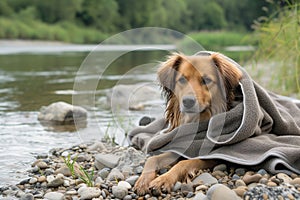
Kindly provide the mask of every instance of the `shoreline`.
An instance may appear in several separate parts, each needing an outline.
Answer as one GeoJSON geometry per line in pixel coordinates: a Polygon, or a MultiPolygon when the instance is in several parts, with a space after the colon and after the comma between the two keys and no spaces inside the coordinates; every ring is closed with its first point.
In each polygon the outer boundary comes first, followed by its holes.
{"type": "MultiPolygon", "coordinates": [[[[31,168],[28,172],[28,178],[21,180],[18,184],[9,186],[4,186],[0,188],[0,197],[2,196],[4,200],[14,199],[29,200],[42,199],[63,200],[92,199],[96,200],[109,199],[123,199],[127,200],[136,199],[148,199],[152,200],[161,199],[187,199],[204,200],[220,194],[224,199],[247,199],[271,197],[277,194],[276,198],[289,199],[300,199],[300,176],[296,174],[289,175],[282,173],[274,174],[276,175],[269,174],[263,169],[256,171],[244,168],[235,168],[227,164],[219,164],[212,170],[201,170],[192,177],[190,181],[176,183],[171,193],[162,193],[148,194],[140,196],[132,189],[136,181],[141,174],[146,157],[144,153],[132,147],[113,146],[109,144],[101,142],[85,143],[73,146],[69,148],[55,148],[50,150],[48,154],[42,154],[37,156],[36,160],[32,163],[31,168]],[[69,163],[76,159],[75,168],[75,174],[66,166],[69,158],[69,163]],[[93,179],[83,174],[91,175],[94,170],[93,179]],[[81,176],[85,177],[86,182],[81,176]]],[[[159,171],[164,174],[168,169],[159,171]]]]}

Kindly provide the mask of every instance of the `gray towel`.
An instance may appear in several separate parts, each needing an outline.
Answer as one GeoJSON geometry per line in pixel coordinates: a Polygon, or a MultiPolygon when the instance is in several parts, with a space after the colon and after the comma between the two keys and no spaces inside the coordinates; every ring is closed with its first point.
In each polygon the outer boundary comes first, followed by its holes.
{"type": "Polygon", "coordinates": [[[266,90],[252,80],[245,70],[229,58],[225,57],[236,65],[243,73],[237,93],[241,95],[240,101],[235,102],[235,106],[227,112],[213,116],[210,120],[197,123],[184,124],[169,132],[165,132],[168,125],[163,118],[159,119],[144,127],[137,127],[129,133],[129,139],[131,143],[144,151],[148,153],[157,153],[171,151],[189,159],[193,158],[206,159],[222,159],[234,163],[249,166],[261,166],[273,173],[284,172],[288,174],[294,172],[300,174],[300,101],[274,94],[266,90]]]}

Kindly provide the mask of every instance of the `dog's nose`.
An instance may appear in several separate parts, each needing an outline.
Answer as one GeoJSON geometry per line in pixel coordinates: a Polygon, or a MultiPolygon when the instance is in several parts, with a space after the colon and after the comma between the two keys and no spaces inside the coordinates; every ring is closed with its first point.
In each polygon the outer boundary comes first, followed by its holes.
{"type": "Polygon", "coordinates": [[[196,101],[195,97],[191,96],[186,96],[184,97],[183,98],[182,102],[184,106],[184,107],[188,109],[193,107],[195,105],[196,101]]]}

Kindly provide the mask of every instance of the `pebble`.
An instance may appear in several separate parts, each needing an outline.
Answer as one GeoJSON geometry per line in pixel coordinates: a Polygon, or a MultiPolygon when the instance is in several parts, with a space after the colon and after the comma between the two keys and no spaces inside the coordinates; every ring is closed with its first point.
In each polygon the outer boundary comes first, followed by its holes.
{"type": "Polygon", "coordinates": [[[236,193],[224,185],[222,184],[216,184],[209,188],[209,189],[207,193],[207,199],[215,200],[219,199],[226,200],[238,200],[239,198],[236,193]]]}
{"type": "Polygon", "coordinates": [[[177,190],[181,189],[181,187],[182,183],[177,181],[173,187],[172,190],[174,192],[179,191],[177,190]]]}
{"type": "Polygon", "coordinates": [[[127,182],[125,181],[120,181],[119,183],[118,181],[118,186],[124,187],[129,190],[133,187],[127,182]]]}
{"type": "Polygon", "coordinates": [[[108,168],[105,168],[101,169],[98,173],[98,177],[99,175],[102,179],[106,179],[109,173],[110,173],[110,169],[108,168]]]}
{"type": "Polygon", "coordinates": [[[193,199],[194,200],[208,200],[206,194],[205,196],[202,192],[198,192],[200,193],[197,193],[193,199]]]}
{"type": "Polygon", "coordinates": [[[128,177],[125,181],[127,182],[132,186],[134,186],[135,182],[138,180],[139,176],[137,175],[132,176],[128,177]]]}
{"type": "Polygon", "coordinates": [[[281,180],[285,183],[290,183],[291,180],[292,182],[292,178],[287,175],[288,174],[282,173],[278,173],[276,176],[277,178],[281,180]]]}
{"type": "Polygon", "coordinates": [[[53,181],[48,182],[47,186],[50,187],[58,187],[64,184],[64,178],[62,177],[57,177],[52,180],[53,181]]]}
{"type": "Polygon", "coordinates": [[[246,186],[245,182],[244,181],[239,179],[239,180],[236,181],[235,184],[236,187],[242,186],[246,186]]]}
{"type": "Polygon", "coordinates": [[[64,198],[64,194],[63,194],[59,192],[49,192],[45,194],[44,199],[49,200],[63,200],[64,198]]]}
{"type": "Polygon", "coordinates": [[[254,182],[258,182],[262,177],[262,175],[260,174],[248,175],[250,174],[245,174],[242,180],[246,183],[244,184],[249,184],[254,182]]]}
{"type": "Polygon", "coordinates": [[[244,186],[240,186],[234,189],[233,190],[238,196],[243,197],[243,196],[248,189],[248,187],[244,186]]]}
{"type": "Polygon", "coordinates": [[[79,187],[78,194],[80,195],[80,199],[83,200],[91,199],[96,198],[98,198],[101,194],[101,190],[99,188],[93,187],[81,187],[80,189],[79,187]]]}
{"type": "Polygon", "coordinates": [[[235,173],[239,176],[244,176],[246,172],[246,169],[244,168],[237,168],[235,171],[235,173]]]}
{"type": "Polygon", "coordinates": [[[267,174],[268,174],[266,170],[264,169],[259,169],[261,170],[257,171],[257,174],[259,174],[263,176],[267,174]]]}
{"type": "Polygon", "coordinates": [[[204,173],[203,173],[196,177],[192,182],[194,185],[204,184],[211,185],[219,183],[217,182],[219,181],[210,174],[206,172],[204,173]]]}
{"type": "Polygon", "coordinates": [[[127,188],[120,186],[113,186],[112,189],[112,193],[116,198],[123,199],[128,193],[128,192],[127,188]]]}
{"type": "Polygon", "coordinates": [[[40,182],[45,182],[46,180],[46,178],[43,174],[42,176],[38,177],[37,181],[40,182]]]}
{"type": "Polygon", "coordinates": [[[38,182],[38,179],[34,177],[29,180],[29,184],[34,184],[38,182]]]}
{"type": "Polygon", "coordinates": [[[183,182],[176,182],[170,194],[157,192],[143,196],[139,196],[133,191],[133,187],[142,172],[146,156],[132,147],[109,146],[99,142],[94,149],[88,150],[92,145],[79,145],[64,149],[60,148],[51,150],[49,156],[43,158],[39,157],[34,163],[32,168],[29,172],[30,177],[23,180],[16,186],[0,187],[0,198],[3,196],[7,198],[14,197],[25,200],[42,199],[62,199],[69,200],[92,199],[96,200],[111,199],[123,199],[127,200],[138,199],[156,200],[169,199],[176,199],[180,200],[189,199],[201,200],[216,199],[220,199],[224,200],[229,199],[276,199],[282,200],[289,199],[300,199],[300,178],[298,174],[289,175],[285,173],[280,173],[273,175],[269,174],[263,169],[256,171],[249,171],[245,168],[237,168],[224,164],[220,164],[214,167],[213,171],[207,170],[201,170],[195,174],[193,181],[183,182]],[[89,174],[94,167],[95,172],[92,183],[94,187],[87,187],[87,184],[78,177],[72,177],[69,169],[61,158],[62,154],[70,155],[72,159],[77,156],[76,171],[81,165],[89,174]],[[114,155],[120,159],[114,168],[105,167],[98,170],[95,166],[95,162],[94,158],[100,154],[114,155]],[[45,169],[40,169],[37,165],[44,162],[45,169]],[[277,192],[278,194],[276,198],[272,197],[272,193],[277,192]],[[260,187],[269,188],[262,190],[260,187]]]}
{"type": "Polygon", "coordinates": [[[186,197],[189,192],[193,192],[193,185],[190,183],[182,183],[181,185],[181,189],[180,187],[182,193],[183,193],[186,197]]]}
{"type": "Polygon", "coordinates": [[[120,171],[119,169],[115,168],[113,168],[108,175],[107,179],[111,181],[117,181],[124,180],[124,176],[120,171]]]}
{"type": "Polygon", "coordinates": [[[95,143],[87,147],[87,151],[91,152],[92,151],[102,152],[106,150],[106,149],[105,145],[101,142],[95,142],[95,143]]]}
{"type": "Polygon", "coordinates": [[[292,180],[289,182],[291,185],[300,185],[300,178],[296,178],[292,180]]]}
{"type": "Polygon", "coordinates": [[[25,194],[20,197],[20,200],[34,200],[34,198],[33,194],[27,193],[29,194],[25,194]]]}
{"type": "Polygon", "coordinates": [[[95,155],[95,166],[98,170],[101,169],[106,168],[104,167],[112,168],[116,167],[118,165],[120,158],[119,156],[112,154],[105,154],[102,153],[95,155]]]}
{"type": "Polygon", "coordinates": [[[70,170],[67,166],[63,166],[54,171],[54,174],[63,174],[65,176],[71,176],[72,175],[70,170]]]}
{"type": "Polygon", "coordinates": [[[35,165],[40,169],[46,169],[48,166],[46,162],[42,161],[39,162],[35,165]]]}
{"type": "Polygon", "coordinates": [[[226,164],[220,164],[218,165],[213,168],[213,172],[218,171],[227,171],[227,167],[226,164]]]}

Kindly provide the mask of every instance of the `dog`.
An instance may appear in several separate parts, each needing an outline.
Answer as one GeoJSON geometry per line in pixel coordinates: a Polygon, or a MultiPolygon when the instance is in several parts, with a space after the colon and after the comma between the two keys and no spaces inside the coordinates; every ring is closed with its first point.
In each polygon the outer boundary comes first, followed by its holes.
{"type": "MultiPolygon", "coordinates": [[[[214,115],[230,110],[235,97],[234,91],[238,86],[243,73],[230,61],[224,58],[223,54],[212,52],[201,52],[195,55],[189,56],[179,53],[174,53],[168,57],[166,61],[162,63],[158,71],[158,80],[161,86],[163,95],[166,99],[165,119],[168,124],[168,128],[167,132],[171,131],[183,124],[201,121],[208,120],[214,115]]],[[[158,155],[149,157],[146,161],[141,175],[135,184],[134,188],[140,196],[149,193],[153,190],[170,192],[172,188],[177,181],[185,181],[196,173],[201,169],[213,168],[218,162],[214,160],[203,160],[197,159],[183,160],[179,161],[179,156],[172,152],[166,152],[158,155]],[[171,165],[175,165],[169,171],[157,177],[157,172],[162,169],[171,165]]]]}

